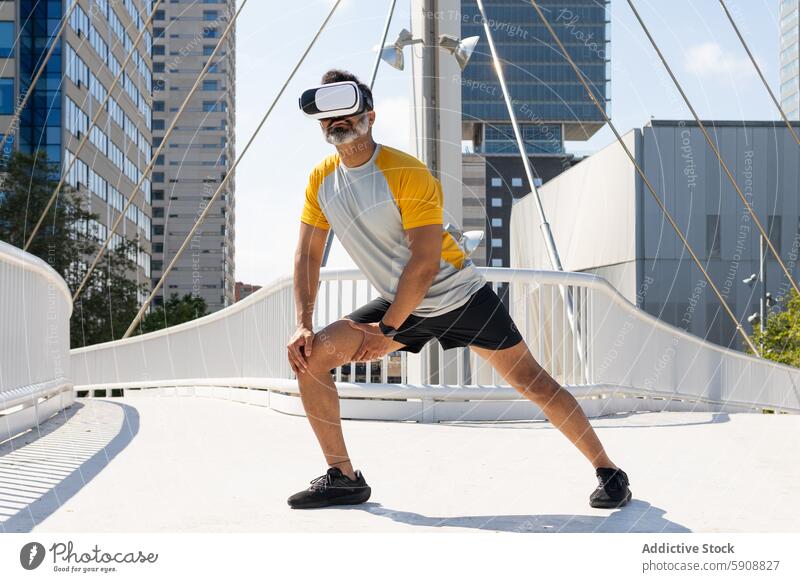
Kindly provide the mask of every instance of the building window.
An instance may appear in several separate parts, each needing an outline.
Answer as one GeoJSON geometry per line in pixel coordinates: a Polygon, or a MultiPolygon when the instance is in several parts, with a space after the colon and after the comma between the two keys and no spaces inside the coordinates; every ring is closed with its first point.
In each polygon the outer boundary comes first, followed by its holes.
{"type": "Polygon", "coordinates": [[[491,265],[494,267],[501,267],[503,266],[503,262],[502,259],[497,258],[493,258],[491,261],[491,265]]]}
{"type": "Polygon", "coordinates": [[[513,179],[512,177],[512,187],[522,187],[523,183],[522,184],[522,179],[518,177],[514,177],[513,179]]]}
{"type": "Polygon", "coordinates": [[[721,253],[721,234],[720,215],[706,215],[706,248],[707,256],[719,258],[721,253]]]}
{"type": "Polygon", "coordinates": [[[498,187],[502,186],[502,182],[501,178],[497,177],[493,177],[491,180],[491,186],[494,187],[498,187]]]}
{"type": "Polygon", "coordinates": [[[503,226],[502,222],[502,218],[492,218],[491,221],[491,226],[494,227],[501,227],[503,226]]]}
{"type": "Polygon", "coordinates": [[[10,115],[14,113],[14,78],[0,78],[0,114],[10,115]]]}
{"type": "Polygon", "coordinates": [[[497,248],[502,247],[502,242],[503,244],[502,238],[493,238],[492,241],[492,247],[497,248]]]}
{"type": "Polygon", "coordinates": [[[502,207],[502,198],[494,197],[492,199],[492,207],[502,207]]]}
{"type": "Polygon", "coordinates": [[[0,58],[8,58],[13,56],[15,40],[14,25],[14,21],[4,21],[0,23],[0,58]]]}
{"type": "Polygon", "coordinates": [[[219,86],[219,82],[216,80],[204,80],[202,84],[202,91],[211,91],[218,90],[219,86]]]}

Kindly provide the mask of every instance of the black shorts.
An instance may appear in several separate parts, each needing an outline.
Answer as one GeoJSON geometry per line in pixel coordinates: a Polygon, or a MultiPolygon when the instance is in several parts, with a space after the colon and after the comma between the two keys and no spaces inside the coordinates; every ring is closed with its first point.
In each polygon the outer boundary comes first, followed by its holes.
{"type": "MultiPolygon", "coordinates": [[[[470,345],[491,349],[504,349],[515,345],[523,339],[504,304],[493,289],[491,283],[487,282],[484,286],[474,293],[462,306],[438,316],[428,317],[421,317],[410,314],[393,339],[406,345],[398,350],[419,353],[426,343],[436,337],[444,350],[470,345]]],[[[373,323],[379,321],[392,303],[379,296],[347,315],[346,318],[359,323],[373,323]]]]}

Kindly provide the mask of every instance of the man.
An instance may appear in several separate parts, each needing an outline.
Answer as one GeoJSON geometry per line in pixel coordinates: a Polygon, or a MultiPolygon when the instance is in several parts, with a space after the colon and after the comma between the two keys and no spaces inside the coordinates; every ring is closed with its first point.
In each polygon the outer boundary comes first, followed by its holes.
{"type": "Polygon", "coordinates": [[[600,485],[590,494],[591,507],[621,507],[631,499],[627,475],[609,459],[576,399],[537,364],[501,300],[452,236],[443,229],[443,196],[440,183],[419,160],[398,150],[374,142],[371,129],[376,119],[370,89],[349,72],[332,70],[323,75],[322,86],[304,93],[300,106],[306,114],[320,120],[323,135],[337,150],[313,169],[307,186],[295,258],[294,285],[298,327],[287,345],[289,362],[298,379],[302,404],[329,467],[327,473],[311,481],[311,486],[287,499],[293,509],[364,503],[372,492],[361,472],[353,468],[342,433],[338,395],[329,371],[348,362],[373,360],[396,350],[418,353],[430,339],[437,337],[445,350],[465,345],[489,362],[509,384],[540,407],[546,416],[593,464],[600,485]],[[381,296],[314,333],[312,315],[328,228],[333,228],[343,246],[381,296]],[[349,114],[331,117],[325,112],[339,108],[349,114]]]}

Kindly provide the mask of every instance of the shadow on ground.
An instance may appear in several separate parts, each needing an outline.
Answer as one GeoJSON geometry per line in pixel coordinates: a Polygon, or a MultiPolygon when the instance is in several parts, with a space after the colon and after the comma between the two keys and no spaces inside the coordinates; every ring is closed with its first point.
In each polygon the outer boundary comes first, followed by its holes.
{"type": "MultiPolygon", "coordinates": [[[[440,424],[450,427],[475,428],[520,429],[558,430],[549,421],[544,420],[532,421],[480,422],[444,422],[440,424]]],[[[695,426],[730,422],[730,415],[726,412],[711,413],[708,419],[695,422],[671,422],[663,423],[653,422],[638,424],[614,425],[610,424],[592,425],[598,428],[607,429],[622,428],[626,429],[637,428],[663,428],[695,426]]],[[[656,414],[652,412],[641,411],[615,414],[589,418],[590,422],[602,420],[606,421],[634,417],[644,414],[656,414]]]]}
{"type": "Polygon", "coordinates": [[[112,400],[103,401],[121,408],[121,418],[105,432],[94,427],[92,414],[84,410],[85,404],[78,401],[33,429],[0,445],[0,490],[3,494],[0,504],[0,531],[21,533],[28,532],[57,510],[103,470],[133,439],[139,431],[140,423],[139,415],[134,407],[112,400]],[[70,420],[84,412],[88,418],[85,423],[70,420]]]}
{"type": "Polygon", "coordinates": [[[447,527],[521,533],[690,533],[689,528],[664,518],[665,511],[644,501],[633,499],[624,507],[606,515],[502,515],[443,517],[428,516],[412,512],[392,510],[377,503],[367,503],[357,506],[349,506],[345,509],[362,511],[398,522],[417,527],[422,526],[436,528],[447,527]]]}

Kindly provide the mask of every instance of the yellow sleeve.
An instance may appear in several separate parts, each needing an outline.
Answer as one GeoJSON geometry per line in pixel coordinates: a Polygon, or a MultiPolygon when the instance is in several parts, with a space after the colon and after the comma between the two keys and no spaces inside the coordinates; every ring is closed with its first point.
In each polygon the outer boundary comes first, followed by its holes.
{"type": "Polygon", "coordinates": [[[427,167],[412,167],[404,169],[406,175],[398,192],[397,201],[401,213],[403,228],[408,229],[431,224],[443,224],[443,194],[440,182],[431,173],[427,167]]]}
{"type": "Polygon", "coordinates": [[[306,189],[304,206],[301,215],[300,220],[305,223],[315,227],[327,230],[330,226],[319,204],[318,197],[318,193],[322,180],[322,173],[316,168],[310,173],[308,184],[306,189]]]}

